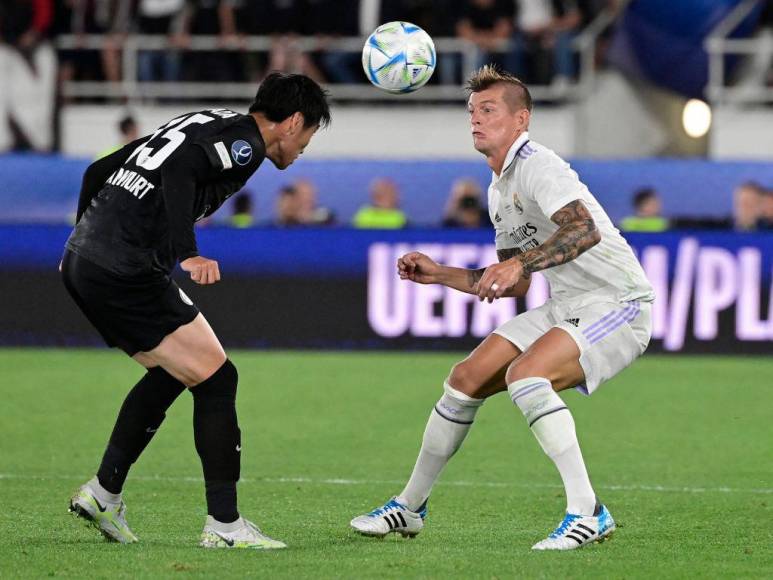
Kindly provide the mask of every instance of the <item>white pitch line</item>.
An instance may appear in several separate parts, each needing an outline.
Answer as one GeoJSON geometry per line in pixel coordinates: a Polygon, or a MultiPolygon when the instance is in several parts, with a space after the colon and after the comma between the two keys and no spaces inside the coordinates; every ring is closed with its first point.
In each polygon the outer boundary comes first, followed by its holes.
{"type": "MultiPolygon", "coordinates": [[[[735,488],[723,486],[713,487],[669,486],[659,485],[597,485],[597,489],[616,491],[637,491],[667,493],[712,493],[751,494],[773,494],[773,488],[735,488]]],[[[278,478],[240,478],[241,483],[298,483],[322,485],[341,485],[345,486],[362,485],[403,485],[405,481],[393,480],[366,480],[335,478],[282,477],[278,478]]],[[[514,488],[529,489],[563,489],[563,485],[546,483],[531,483],[481,482],[458,480],[456,481],[440,481],[437,485],[459,487],[514,488]]],[[[0,480],[6,479],[27,480],[81,480],[85,476],[65,475],[35,475],[0,473],[0,480]]],[[[177,477],[161,476],[130,476],[133,481],[184,483],[202,483],[204,478],[184,476],[177,477]]]]}

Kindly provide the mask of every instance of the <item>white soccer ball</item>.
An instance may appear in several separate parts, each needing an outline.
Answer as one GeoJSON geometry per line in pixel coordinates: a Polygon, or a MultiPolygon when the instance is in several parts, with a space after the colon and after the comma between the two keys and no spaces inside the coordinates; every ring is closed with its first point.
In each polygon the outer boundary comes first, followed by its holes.
{"type": "Polygon", "coordinates": [[[368,38],[362,51],[362,64],[367,77],[376,87],[392,93],[405,93],[415,91],[424,85],[430,79],[436,64],[436,51],[431,37],[420,27],[407,22],[396,21],[380,25],[368,38]]]}

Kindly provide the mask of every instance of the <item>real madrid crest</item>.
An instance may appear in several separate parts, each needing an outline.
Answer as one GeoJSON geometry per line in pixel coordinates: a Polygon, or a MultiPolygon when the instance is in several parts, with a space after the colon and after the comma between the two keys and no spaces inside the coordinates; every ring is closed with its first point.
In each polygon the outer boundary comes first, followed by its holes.
{"type": "Polygon", "coordinates": [[[517,192],[513,192],[513,204],[519,215],[524,213],[523,207],[518,197],[518,196],[517,192]]]}

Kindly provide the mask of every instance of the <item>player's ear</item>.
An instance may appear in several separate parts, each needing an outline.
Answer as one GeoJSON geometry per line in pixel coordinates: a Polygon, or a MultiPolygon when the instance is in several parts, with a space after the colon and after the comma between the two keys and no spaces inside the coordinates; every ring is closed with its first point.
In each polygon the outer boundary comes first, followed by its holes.
{"type": "Polygon", "coordinates": [[[299,133],[304,130],[303,129],[306,121],[303,116],[304,115],[300,111],[296,111],[293,115],[293,126],[295,130],[299,133]]]}
{"type": "Polygon", "coordinates": [[[296,111],[290,118],[291,121],[290,126],[290,133],[293,134],[300,133],[303,129],[304,123],[304,119],[303,115],[300,111],[296,111]]]}

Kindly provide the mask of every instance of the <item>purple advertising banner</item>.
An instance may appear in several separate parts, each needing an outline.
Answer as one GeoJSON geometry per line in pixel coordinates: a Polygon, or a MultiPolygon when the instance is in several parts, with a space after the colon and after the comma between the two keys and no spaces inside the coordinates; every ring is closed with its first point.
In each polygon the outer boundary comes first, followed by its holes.
{"type": "MultiPolygon", "coordinates": [[[[491,231],[416,229],[393,231],[367,231],[347,229],[252,229],[206,228],[197,232],[201,254],[218,260],[223,278],[219,284],[200,288],[181,275],[178,282],[201,309],[225,346],[252,348],[437,349],[466,351],[472,348],[499,325],[527,309],[540,305],[549,297],[549,288],[543,277],[536,274],[526,299],[500,299],[491,304],[479,302],[474,296],[439,286],[423,286],[398,279],[395,260],[406,251],[419,250],[446,264],[473,268],[484,267],[497,262],[491,231]]],[[[730,232],[671,232],[659,234],[626,234],[657,294],[652,310],[653,336],[649,352],[773,354],[773,233],[742,234],[730,232]]],[[[69,228],[37,226],[9,227],[0,227],[0,345],[99,345],[102,341],[67,295],[56,269],[69,228]]]]}

